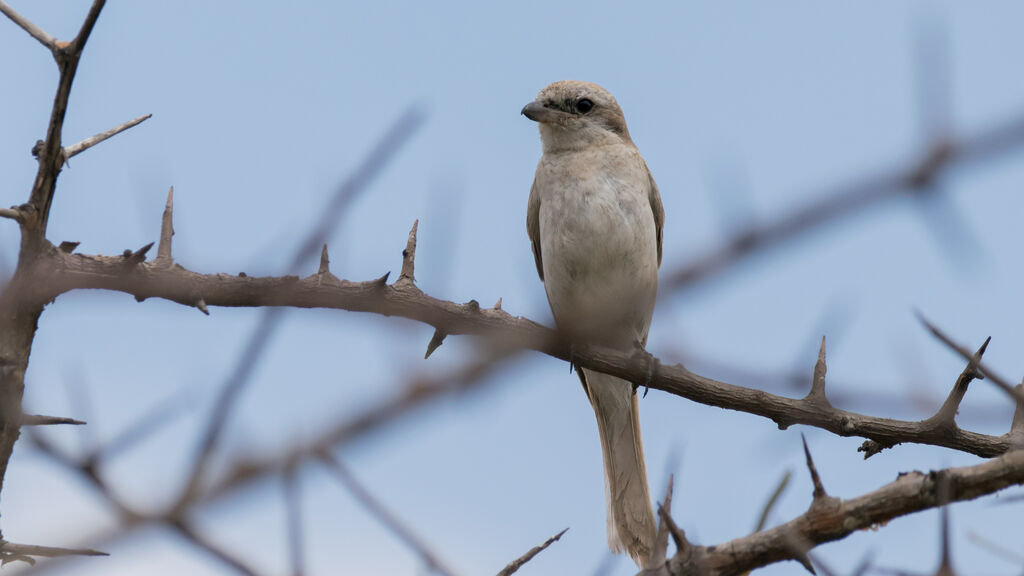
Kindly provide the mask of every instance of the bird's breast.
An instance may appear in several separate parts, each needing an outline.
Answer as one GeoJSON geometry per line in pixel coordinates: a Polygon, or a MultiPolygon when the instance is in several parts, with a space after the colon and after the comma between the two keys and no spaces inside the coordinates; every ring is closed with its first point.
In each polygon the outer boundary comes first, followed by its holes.
{"type": "Polygon", "coordinates": [[[539,218],[541,244],[546,292],[557,321],[577,323],[584,317],[593,318],[619,306],[639,307],[649,320],[657,285],[657,252],[655,222],[650,200],[650,175],[634,148],[618,151],[605,150],[564,154],[542,161],[538,170],[537,185],[542,194],[539,218]]]}

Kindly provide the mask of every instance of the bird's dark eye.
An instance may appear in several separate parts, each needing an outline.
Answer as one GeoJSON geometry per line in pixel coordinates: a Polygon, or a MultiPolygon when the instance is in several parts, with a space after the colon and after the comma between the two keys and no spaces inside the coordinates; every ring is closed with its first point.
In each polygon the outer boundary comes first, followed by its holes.
{"type": "Polygon", "coordinates": [[[589,112],[594,106],[594,103],[590,99],[584,98],[579,100],[576,104],[576,108],[580,113],[585,114],[589,112]]]}

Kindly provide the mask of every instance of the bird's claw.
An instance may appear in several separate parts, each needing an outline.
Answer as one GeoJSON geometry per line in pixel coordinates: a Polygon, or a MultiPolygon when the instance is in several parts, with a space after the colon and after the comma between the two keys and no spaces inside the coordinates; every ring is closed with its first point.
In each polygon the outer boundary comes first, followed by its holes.
{"type": "Polygon", "coordinates": [[[646,398],[650,385],[653,381],[656,371],[656,365],[657,359],[646,351],[641,342],[635,340],[634,345],[635,345],[634,356],[638,356],[644,359],[646,363],[646,367],[645,378],[642,384],[633,382],[633,393],[635,394],[641,386],[645,389],[642,398],[646,398]]]}

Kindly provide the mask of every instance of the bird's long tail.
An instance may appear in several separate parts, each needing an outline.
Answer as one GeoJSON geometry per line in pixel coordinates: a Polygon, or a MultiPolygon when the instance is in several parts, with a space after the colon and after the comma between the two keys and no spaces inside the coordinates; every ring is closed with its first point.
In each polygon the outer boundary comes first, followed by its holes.
{"type": "Polygon", "coordinates": [[[631,383],[605,374],[585,370],[587,393],[596,415],[603,455],[607,509],[607,529],[609,546],[616,553],[625,550],[641,568],[646,568],[655,541],[656,527],[648,487],[638,416],[638,400],[631,383]]]}

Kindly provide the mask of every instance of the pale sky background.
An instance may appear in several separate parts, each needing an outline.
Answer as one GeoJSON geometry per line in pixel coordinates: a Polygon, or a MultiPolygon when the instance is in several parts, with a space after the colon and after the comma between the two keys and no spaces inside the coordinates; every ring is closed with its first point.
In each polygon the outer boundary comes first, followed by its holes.
{"type": "MultiPolygon", "coordinates": [[[[567,78],[599,82],[616,96],[661,189],[667,214],[663,272],[675,270],[750,221],[767,222],[862,174],[914,160],[922,149],[922,96],[914,37],[930,23],[945,31],[953,133],[969,135],[1024,111],[1022,3],[839,2],[513,3],[109,2],[93,32],[76,78],[64,136],[70,143],[147,112],[152,120],[73,159],[58,181],[49,239],[82,241],[81,252],[113,254],[156,240],[167,188],[176,187],[174,258],[192,271],[280,275],[334,189],[404,109],[418,105],[428,121],[345,217],[329,243],[334,273],[359,281],[398,271],[409,226],[420,219],[417,279],[422,290],[441,299],[502,303],[513,314],[551,322],[524,228],[526,200],[540,148],[536,126],[518,113],[546,83],[567,78]]],[[[866,401],[844,405],[878,415],[917,419],[928,416],[910,398],[941,402],[964,363],[926,333],[912,314],[918,308],[971,349],[993,336],[985,361],[1013,380],[1024,374],[1020,224],[1024,208],[1024,147],[1013,154],[945,174],[940,218],[903,197],[772,251],[714,280],[660,298],[649,343],[651,352],[715,376],[712,365],[750,372],[733,382],[763,388],[775,374],[810,373],[821,333],[828,334],[830,390],[866,401]]],[[[607,559],[600,451],[592,411],[565,363],[531,353],[468,397],[445,401],[339,452],[354,474],[460,574],[494,574],[509,561],[567,526],[571,530],[520,574],[591,574],[607,559]]],[[[103,470],[127,500],[154,508],[176,493],[204,417],[261,313],[251,310],[211,309],[211,317],[175,304],[112,293],[62,295],[42,316],[27,378],[26,406],[32,411],[85,418],[89,428],[48,431],[58,445],[76,451],[85,437],[106,441],[168,398],[187,397],[188,414],[103,470]]],[[[864,461],[856,449],[862,441],[799,426],[782,432],[764,418],[714,409],[653,390],[640,405],[652,492],[660,499],[668,473],[676,473],[675,517],[693,540],[710,545],[748,534],[766,498],[786,469],[795,476],[772,519],[777,524],[805,511],[811,492],[798,436],[805,432],[829,493],[847,499],[894,481],[899,472],[978,463],[976,457],[932,447],[901,446],[864,461]]],[[[469,357],[471,340],[452,337],[428,362],[421,359],[432,329],[406,320],[337,311],[291,310],[228,426],[227,453],[276,451],[392,393],[414,374],[438,374],[469,357]]],[[[422,563],[315,464],[302,474],[309,574],[425,574],[422,563]]],[[[2,500],[3,537],[18,542],[75,546],[113,521],[89,488],[22,443],[10,463],[2,500]]],[[[0,206],[25,202],[35,173],[31,145],[44,134],[57,76],[48,52],[6,20],[0,24],[0,206]]],[[[241,556],[279,575],[288,571],[280,482],[268,481],[197,517],[203,530],[241,556]]],[[[844,574],[870,552],[878,565],[930,573],[938,562],[939,514],[930,510],[819,548],[815,554],[844,574]]],[[[955,563],[964,574],[1011,575],[1022,570],[969,541],[972,531],[1009,549],[1022,550],[1021,506],[990,497],[952,507],[955,563]]],[[[70,563],[59,574],[222,574],[227,569],[165,532],[151,529],[108,549],[113,556],[70,563]]],[[[988,383],[977,382],[963,405],[964,427],[996,435],[1009,429],[1011,406],[988,383]]],[[[21,2],[13,6],[58,38],[71,39],[88,8],[87,0],[21,2]]],[[[0,265],[6,278],[17,254],[16,226],[0,221],[0,265]]],[[[779,563],[758,574],[800,574],[796,563],[779,563]]],[[[634,574],[628,558],[618,558],[607,574],[634,574]]]]}

